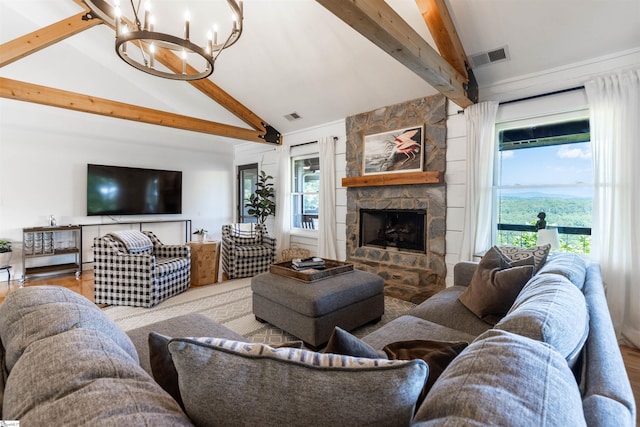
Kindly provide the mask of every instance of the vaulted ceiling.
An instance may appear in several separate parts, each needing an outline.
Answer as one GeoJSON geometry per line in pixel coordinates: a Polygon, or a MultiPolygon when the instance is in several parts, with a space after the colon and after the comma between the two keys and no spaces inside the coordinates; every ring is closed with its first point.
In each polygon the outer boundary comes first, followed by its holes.
{"type": "MultiPolygon", "coordinates": [[[[284,134],[338,120],[347,116],[439,92],[403,63],[388,54],[323,6],[329,0],[244,0],[244,33],[239,42],[222,53],[210,80],[258,117],[284,134]],[[294,112],[302,117],[292,122],[284,117],[294,112]]],[[[480,99],[503,99],[517,95],[532,95],[524,81],[533,76],[541,78],[556,71],[581,67],[606,59],[624,65],[637,60],[640,53],[640,0],[541,0],[534,2],[506,0],[444,0],[467,56],[506,47],[507,60],[478,67],[473,72],[478,83],[480,99]],[[502,94],[498,87],[511,88],[502,94]]],[[[142,73],[125,64],[114,54],[113,31],[104,25],[98,25],[1,68],[1,77],[117,101],[242,128],[250,128],[245,121],[185,82],[170,81],[142,73]]],[[[73,0],[0,0],[0,43],[5,43],[81,12],[83,7],[73,0]]],[[[185,8],[189,7],[195,29],[199,19],[206,20],[203,26],[209,26],[221,14],[229,15],[225,0],[153,0],[158,22],[179,22],[185,8]]],[[[388,5],[426,42],[436,48],[422,15],[419,0],[387,0],[388,5]]],[[[580,83],[581,73],[575,73],[575,82],[551,81],[546,86],[559,89],[580,83]]],[[[239,139],[214,136],[211,143],[237,143],[239,139]]],[[[341,0],[347,3],[361,3],[355,0],[341,0]]]]}

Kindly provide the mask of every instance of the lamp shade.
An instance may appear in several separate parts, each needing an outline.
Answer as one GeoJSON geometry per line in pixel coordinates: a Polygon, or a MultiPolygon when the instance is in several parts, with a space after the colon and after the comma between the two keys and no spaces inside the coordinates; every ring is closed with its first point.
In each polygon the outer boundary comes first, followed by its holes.
{"type": "Polygon", "coordinates": [[[538,230],[537,245],[543,245],[550,244],[552,249],[556,249],[560,247],[559,236],[557,228],[546,228],[538,230]]]}

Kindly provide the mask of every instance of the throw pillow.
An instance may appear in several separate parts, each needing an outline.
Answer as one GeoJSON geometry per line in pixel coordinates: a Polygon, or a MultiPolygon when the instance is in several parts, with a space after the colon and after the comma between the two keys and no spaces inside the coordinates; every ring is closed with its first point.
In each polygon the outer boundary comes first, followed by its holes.
{"type": "Polygon", "coordinates": [[[149,355],[152,374],[156,382],[168,393],[173,397],[183,410],[185,409],[179,389],[178,382],[178,375],[170,353],[168,350],[168,342],[172,338],[155,332],[150,332],[148,337],[149,355]]]}
{"type": "Polygon", "coordinates": [[[500,246],[499,249],[505,256],[514,261],[525,259],[531,256],[534,258],[534,274],[544,265],[551,249],[551,244],[540,246],[536,246],[531,248],[527,248],[511,246],[500,246]]]}
{"type": "MultiPolygon", "coordinates": [[[[178,382],[178,375],[170,353],[168,349],[168,343],[171,339],[171,337],[152,331],[148,337],[149,355],[152,374],[156,382],[179,403],[182,409],[185,410],[184,404],[180,392],[178,382]]],[[[290,341],[272,347],[275,348],[297,348],[299,349],[303,347],[303,341],[290,341]]],[[[205,340],[209,338],[193,338],[197,340],[205,340]]]]}
{"type": "Polygon", "coordinates": [[[363,341],[341,328],[336,326],[324,350],[324,353],[331,353],[356,357],[373,358],[371,359],[383,358],[387,358],[385,351],[378,351],[363,341]]]}
{"type": "Polygon", "coordinates": [[[438,378],[451,362],[457,356],[468,346],[468,342],[443,342],[427,340],[414,340],[408,341],[395,342],[387,345],[383,349],[389,359],[398,360],[404,360],[421,359],[425,361],[429,368],[428,378],[418,400],[417,406],[419,407],[433,385],[438,378]]]}
{"type": "Polygon", "coordinates": [[[212,421],[222,424],[245,425],[264,425],[266,419],[270,425],[305,426],[344,425],[346,419],[352,425],[410,425],[417,399],[427,377],[428,367],[423,360],[401,361],[359,358],[297,349],[274,349],[264,344],[248,343],[211,338],[205,342],[182,338],[170,340],[169,347],[178,375],[180,390],[188,416],[197,425],[210,425],[212,421]],[[239,401],[249,410],[239,411],[239,401]]]}
{"type": "Polygon", "coordinates": [[[514,262],[505,257],[495,245],[485,255],[480,262],[467,289],[458,297],[460,302],[477,316],[488,324],[495,325],[509,310],[522,288],[533,275],[534,267],[533,257],[524,258],[514,262]]]}

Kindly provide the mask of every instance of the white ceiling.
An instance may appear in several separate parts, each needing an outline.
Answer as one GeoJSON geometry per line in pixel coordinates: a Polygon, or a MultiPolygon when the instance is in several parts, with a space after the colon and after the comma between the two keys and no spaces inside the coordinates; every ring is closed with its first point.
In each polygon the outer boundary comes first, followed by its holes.
{"type": "MultiPolygon", "coordinates": [[[[437,93],[433,88],[329,12],[313,0],[244,0],[244,32],[237,44],[223,52],[210,79],[281,132],[285,134],[339,120],[351,115],[408,100],[437,93]],[[294,111],[303,118],[290,123],[284,116],[294,111]]],[[[640,54],[640,0],[445,0],[468,56],[508,45],[510,60],[478,68],[475,72],[482,99],[503,97],[495,87],[518,87],[523,94],[535,89],[518,86],[517,82],[599,61],[603,58],[637,58],[640,54]]],[[[171,81],[144,74],[125,64],[114,54],[113,31],[103,26],[98,26],[0,69],[1,76],[245,127],[241,121],[184,82],[171,81]]],[[[71,0],[0,0],[0,42],[5,42],[80,12],[80,7],[71,0]]],[[[189,8],[192,16],[192,40],[198,42],[196,34],[205,32],[219,16],[230,16],[225,0],[153,0],[156,28],[179,34],[184,9],[189,8]],[[174,27],[161,28],[163,23],[174,23],[174,27]]],[[[414,0],[387,0],[389,4],[430,44],[434,45],[414,0]]],[[[557,81],[549,87],[567,88],[576,81],[557,81]]]]}

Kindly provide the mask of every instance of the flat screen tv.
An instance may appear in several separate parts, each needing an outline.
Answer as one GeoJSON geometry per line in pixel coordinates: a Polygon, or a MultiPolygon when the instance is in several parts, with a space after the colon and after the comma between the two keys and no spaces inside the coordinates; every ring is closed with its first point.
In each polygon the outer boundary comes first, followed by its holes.
{"type": "Polygon", "coordinates": [[[156,214],[182,214],[182,172],[150,169],[88,164],[87,173],[87,215],[91,216],[102,215],[133,215],[156,214]]]}

